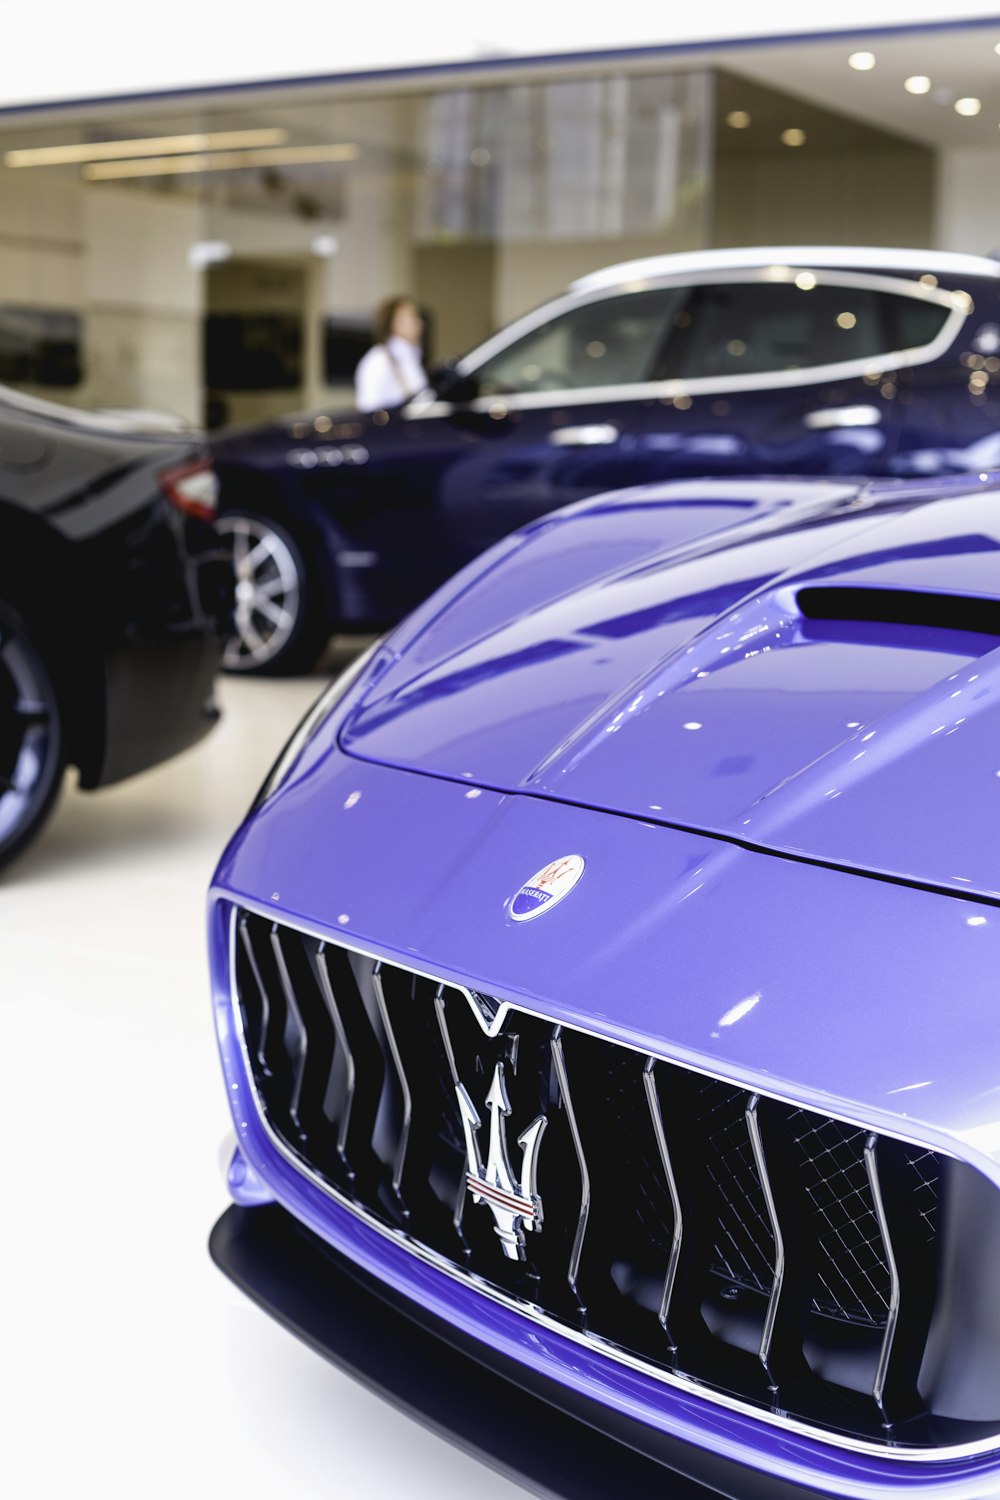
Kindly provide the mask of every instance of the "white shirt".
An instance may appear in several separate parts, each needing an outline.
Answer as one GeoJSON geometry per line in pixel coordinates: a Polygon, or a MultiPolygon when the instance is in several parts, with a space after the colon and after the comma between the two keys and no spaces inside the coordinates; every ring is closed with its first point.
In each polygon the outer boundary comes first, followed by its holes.
{"type": "Polygon", "coordinates": [[[422,365],[419,346],[397,335],[392,335],[386,345],[375,345],[362,357],[355,371],[355,384],[356,404],[359,411],[366,412],[399,406],[426,388],[428,381],[422,365]]]}

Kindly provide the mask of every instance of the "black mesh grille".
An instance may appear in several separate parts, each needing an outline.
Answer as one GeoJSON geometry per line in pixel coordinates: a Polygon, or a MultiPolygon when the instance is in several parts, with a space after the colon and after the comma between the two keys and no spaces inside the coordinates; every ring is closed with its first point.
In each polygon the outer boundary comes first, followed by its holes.
{"type": "Polygon", "coordinates": [[[720,1206],[712,1269],[730,1284],[768,1294],[774,1276],[775,1244],[753,1155],[745,1117],[746,1095],[719,1081],[708,1080],[702,1088],[700,1100],[703,1106],[696,1117],[696,1129],[704,1136],[707,1146],[707,1173],[719,1191],[720,1206]]]}
{"type": "Polygon", "coordinates": [[[933,1152],[912,1147],[907,1153],[908,1162],[912,1176],[912,1188],[916,1206],[928,1243],[933,1243],[937,1235],[940,1177],[937,1158],[933,1152]]]}
{"type": "Polygon", "coordinates": [[[493,1038],[486,1029],[497,1003],[251,915],[238,912],[235,945],[237,1000],[260,1110],[288,1153],[340,1197],[461,1272],[472,1272],[517,1303],[651,1367],[867,1442],[927,1446],[955,1440],[955,1426],[928,1413],[919,1393],[919,1374],[932,1317],[941,1230],[941,1157],[812,1111],[752,1095],[745,1089],[512,1009],[493,1038]],[[505,1150],[511,1176],[484,1202],[469,1149],[470,1111],[483,1174],[493,1149],[505,1150]],[[525,1132],[541,1118],[535,1183],[524,1172],[525,1132]],[[504,1246],[503,1195],[515,1205],[504,1246]],[[497,1103],[499,1079],[509,1114],[497,1103]]]}
{"type": "Polygon", "coordinates": [[[805,1111],[797,1111],[791,1122],[802,1167],[804,1184],[819,1221],[817,1287],[814,1305],[818,1312],[852,1323],[885,1327],[892,1288],[886,1258],[863,1158],[866,1133],[832,1119],[823,1120],[805,1111]]]}

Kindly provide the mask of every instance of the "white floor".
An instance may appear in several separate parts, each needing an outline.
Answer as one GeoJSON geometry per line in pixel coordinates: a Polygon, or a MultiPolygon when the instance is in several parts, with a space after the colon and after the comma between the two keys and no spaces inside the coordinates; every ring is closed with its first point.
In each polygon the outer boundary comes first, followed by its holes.
{"type": "Polygon", "coordinates": [[[217,1158],[229,1125],[209,1014],[203,932],[204,893],[215,861],[290,730],[323,685],[317,678],[284,682],[224,680],[224,721],[203,744],[177,760],[120,787],[85,796],[69,785],[45,834],[0,883],[0,1175],[0,1286],[0,1490],[11,1499],[93,1496],[134,1500],[231,1494],[243,1499],[353,1496],[440,1500],[473,1492],[479,1500],[511,1500],[523,1491],[403,1417],[312,1353],[243,1298],[208,1260],[206,1236],[227,1202],[217,1158]]]}

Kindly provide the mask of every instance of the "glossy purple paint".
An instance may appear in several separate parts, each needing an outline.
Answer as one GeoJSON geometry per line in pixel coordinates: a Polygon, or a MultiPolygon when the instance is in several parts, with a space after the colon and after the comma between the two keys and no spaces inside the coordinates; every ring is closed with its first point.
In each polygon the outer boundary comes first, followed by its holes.
{"type": "Polygon", "coordinates": [[[456,600],[385,674],[342,729],[341,744],[352,755],[510,791],[557,798],[942,886],[1000,895],[993,807],[1000,818],[1000,637],[955,630],[809,620],[799,602],[799,590],[844,587],[1000,597],[1000,507],[994,482],[975,481],[973,494],[900,507],[890,486],[847,504],[834,492],[818,511],[806,485],[800,503],[736,514],[724,530],[705,484],[695,498],[667,487],[625,500],[622,510],[597,503],[564,513],[491,574],[486,587],[456,600]],[[633,524],[637,550],[626,562],[609,552],[624,518],[633,524]],[[575,589],[563,578],[539,582],[552,553],[579,570],[575,589]],[[692,545],[692,515],[702,521],[709,546],[692,545]],[[966,795],[944,799],[940,787],[961,785],[966,795]],[[528,564],[532,581],[519,596],[515,586],[528,564]],[[886,817],[890,801],[909,815],[886,817]],[[672,540],[676,517],[684,542],[672,540]]]}
{"type": "Polygon", "coordinates": [[[823,636],[793,617],[798,586],[855,577],[886,586],[998,595],[996,489],[915,507],[888,487],[861,505],[854,486],[704,485],[588,502],[507,542],[457,579],[397,631],[304,750],[283,785],[242,825],[220,864],[212,894],[210,938],[215,1011],[233,1116],[255,1196],[268,1192],[330,1243],[440,1315],[551,1378],[681,1438],[823,1494],[870,1499],[903,1492],[946,1500],[983,1500],[1000,1492],[1000,1457],[926,1464],[849,1452],[664,1384],[527,1320],[420,1260],[330,1200],[273,1149],[257,1112],[235,1029],[229,969],[229,917],[233,901],[328,937],[776,1095],[965,1157],[1000,1187],[1000,900],[970,900],[956,878],[966,872],[983,892],[1000,883],[986,784],[989,742],[999,745],[993,655],[973,660],[982,638],[908,644],[896,634],[823,636]],[[528,876],[568,850],[586,861],[586,877],[542,921],[511,922],[509,904],[528,876]],[[775,853],[795,831],[811,855],[931,878],[950,889],[935,892],[775,853]],[[784,777],[764,832],[773,852],[736,843],[738,809],[784,777]],[[876,771],[852,781],[853,730],[839,724],[863,694],[876,771]],[[842,777],[844,795],[823,800],[809,756],[842,777]],[[722,631],[760,627],[722,667],[722,631]],[[930,732],[949,703],[962,732],[930,732]],[[772,634],[764,676],[751,643],[772,634]],[[718,719],[725,732],[713,748],[703,728],[718,719]],[[793,645],[775,638],[791,618],[793,645]],[[722,771],[725,755],[751,760],[722,771]],[[675,519],[684,542],[671,552],[675,519]]]}

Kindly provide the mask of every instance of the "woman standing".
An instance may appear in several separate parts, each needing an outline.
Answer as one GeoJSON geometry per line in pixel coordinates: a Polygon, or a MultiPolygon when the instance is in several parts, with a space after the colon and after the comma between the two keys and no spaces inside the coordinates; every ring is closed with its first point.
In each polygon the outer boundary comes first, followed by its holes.
{"type": "Polygon", "coordinates": [[[374,345],[361,359],[355,371],[356,404],[359,411],[368,412],[402,405],[427,386],[427,377],[421,361],[421,340],[424,326],[423,319],[415,301],[405,294],[387,298],[377,309],[373,326],[374,345]]]}

